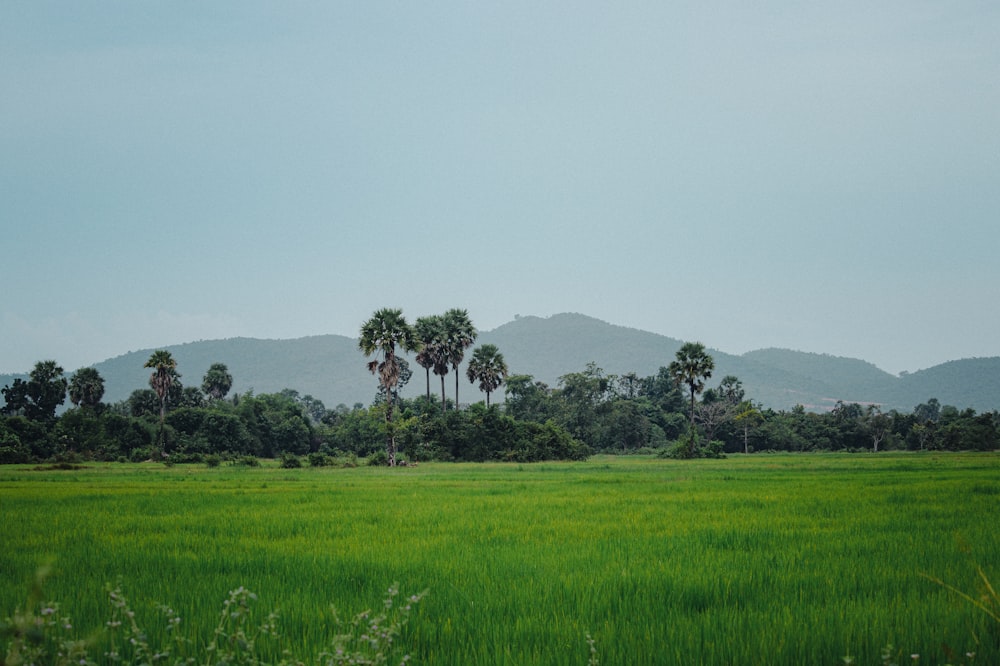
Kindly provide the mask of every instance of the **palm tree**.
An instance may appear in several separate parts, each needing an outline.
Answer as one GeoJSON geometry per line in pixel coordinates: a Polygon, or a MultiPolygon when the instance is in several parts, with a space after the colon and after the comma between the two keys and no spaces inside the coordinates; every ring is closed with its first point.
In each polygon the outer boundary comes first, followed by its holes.
{"type": "Polygon", "coordinates": [[[745,396],[745,391],[741,382],[735,375],[727,375],[721,382],[718,389],[718,392],[724,400],[733,406],[740,404],[743,400],[745,396]]]}
{"type": "Polygon", "coordinates": [[[461,309],[451,309],[444,314],[443,319],[448,360],[456,374],[455,380],[456,390],[455,408],[459,408],[459,367],[464,357],[465,350],[472,346],[477,336],[477,332],[468,316],[467,310],[461,309]]]}
{"type": "Polygon", "coordinates": [[[430,402],[430,390],[429,377],[431,369],[435,367],[436,361],[441,351],[441,342],[443,335],[443,318],[438,315],[417,318],[414,328],[415,333],[421,347],[416,356],[417,363],[425,369],[426,379],[426,395],[428,403],[430,402]]]}
{"type": "Polygon", "coordinates": [[[104,393],[104,380],[96,369],[92,367],[87,367],[77,370],[71,377],[69,384],[69,395],[71,402],[75,405],[92,408],[99,405],[104,393]]]}
{"type": "Polygon", "coordinates": [[[433,372],[440,377],[441,386],[442,414],[446,411],[447,406],[446,401],[445,382],[444,378],[449,373],[449,357],[448,348],[443,339],[437,342],[433,349],[432,357],[434,362],[433,372]]]}
{"type": "Polygon", "coordinates": [[[159,441],[162,454],[163,438],[163,429],[165,418],[167,401],[170,389],[173,384],[180,376],[176,370],[176,362],[168,350],[156,350],[143,367],[153,369],[150,379],[150,385],[160,399],[160,416],[159,441]]]}
{"type": "Polygon", "coordinates": [[[670,363],[668,371],[672,379],[679,385],[686,385],[690,393],[690,424],[692,455],[694,451],[694,442],[695,396],[705,388],[705,380],[709,379],[714,369],[714,362],[711,356],[707,353],[703,344],[695,342],[686,342],[676,353],[676,360],[670,363]]]}
{"type": "Polygon", "coordinates": [[[387,455],[390,467],[396,465],[396,451],[392,421],[394,402],[391,398],[393,389],[399,381],[401,368],[396,355],[397,347],[405,352],[414,351],[419,348],[419,342],[414,330],[406,321],[401,310],[385,308],[375,312],[371,318],[362,325],[360,333],[359,347],[365,356],[376,356],[367,365],[370,372],[378,377],[380,384],[390,398],[386,403],[387,455]]]}
{"type": "Polygon", "coordinates": [[[490,393],[496,390],[508,376],[508,370],[503,357],[496,346],[492,344],[484,344],[474,350],[466,373],[470,382],[479,381],[479,388],[486,393],[487,408],[490,404],[490,393]]]}
{"type": "Polygon", "coordinates": [[[225,364],[221,363],[213,363],[208,370],[203,378],[202,389],[211,400],[220,400],[225,397],[231,388],[233,383],[233,378],[225,364]]]}

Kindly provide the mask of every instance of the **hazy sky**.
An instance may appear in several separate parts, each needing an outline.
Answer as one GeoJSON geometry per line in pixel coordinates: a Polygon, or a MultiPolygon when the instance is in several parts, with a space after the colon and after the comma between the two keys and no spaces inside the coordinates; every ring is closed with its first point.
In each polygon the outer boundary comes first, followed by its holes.
{"type": "Polygon", "coordinates": [[[225,337],[289,338],[328,333],[356,336],[361,322],[382,306],[401,307],[410,318],[464,306],[483,331],[522,316],[576,312],[737,353],[770,346],[862,358],[896,374],[963,357],[1000,355],[1000,5],[990,1],[736,2],[146,2],[6,0],[0,4],[0,372],[28,371],[38,359],[55,359],[69,371],[136,349],[225,337]]]}

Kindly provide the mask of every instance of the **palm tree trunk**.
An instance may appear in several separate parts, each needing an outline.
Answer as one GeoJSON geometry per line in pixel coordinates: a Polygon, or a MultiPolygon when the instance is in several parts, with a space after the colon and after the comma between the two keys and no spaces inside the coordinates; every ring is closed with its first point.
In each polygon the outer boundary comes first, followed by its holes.
{"type": "Polygon", "coordinates": [[[689,434],[690,440],[690,454],[693,458],[696,450],[695,445],[695,391],[692,385],[690,392],[691,396],[690,413],[690,430],[689,434]]]}
{"type": "Polygon", "coordinates": [[[459,373],[457,365],[455,369],[456,396],[455,407],[457,411],[459,408],[459,373]]]}
{"type": "Polygon", "coordinates": [[[441,383],[442,405],[442,414],[446,413],[446,403],[445,384],[444,375],[441,375],[441,383]]]}
{"type": "Polygon", "coordinates": [[[166,407],[166,398],[165,396],[161,398],[160,423],[158,433],[158,439],[159,457],[162,458],[165,452],[164,439],[164,431],[166,407]]]}
{"type": "Polygon", "coordinates": [[[391,391],[387,391],[388,397],[386,408],[387,451],[388,463],[390,467],[396,466],[396,455],[392,418],[393,420],[393,408],[391,391]]]}
{"type": "Polygon", "coordinates": [[[429,381],[430,369],[429,367],[425,368],[426,378],[426,393],[427,399],[428,405],[431,401],[430,392],[430,385],[429,381]]]}

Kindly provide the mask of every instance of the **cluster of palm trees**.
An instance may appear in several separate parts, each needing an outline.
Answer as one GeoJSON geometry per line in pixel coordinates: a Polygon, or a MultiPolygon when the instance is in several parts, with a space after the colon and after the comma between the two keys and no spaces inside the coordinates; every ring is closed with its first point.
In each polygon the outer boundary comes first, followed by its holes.
{"type": "MultiPolygon", "coordinates": [[[[368,369],[377,376],[388,397],[399,382],[402,366],[397,353],[416,352],[416,362],[425,369],[427,401],[431,400],[430,377],[431,371],[440,377],[441,387],[442,412],[447,409],[445,378],[449,371],[455,371],[455,407],[459,405],[459,368],[467,351],[475,342],[477,332],[470,319],[467,310],[455,308],[442,314],[418,318],[413,326],[409,325],[400,309],[385,308],[377,311],[361,326],[359,346],[365,356],[375,358],[368,363],[368,369]]],[[[507,369],[502,355],[494,344],[485,344],[474,350],[466,373],[471,383],[479,380],[479,387],[486,393],[488,405],[490,393],[496,390],[507,376],[507,369]]],[[[395,464],[395,450],[392,425],[393,402],[390,398],[386,405],[387,451],[390,466],[395,464]]]]}
{"type": "MultiPolygon", "coordinates": [[[[167,408],[167,404],[171,388],[180,381],[181,376],[177,370],[177,363],[168,350],[155,350],[143,367],[153,370],[149,379],[150,386],[156,394],[160,401],[160,425],[158,435],[158,443],[162,456],[163,444],[163,432],[167,408]]],[[[202,388],[211,400],[220,400],[228,393],[233,383],[233,378],[225,364],[221,363],[213,363],[205,375],[202,388]]],[[[103,394],[103,379],[100,387],[103,394]]]]}

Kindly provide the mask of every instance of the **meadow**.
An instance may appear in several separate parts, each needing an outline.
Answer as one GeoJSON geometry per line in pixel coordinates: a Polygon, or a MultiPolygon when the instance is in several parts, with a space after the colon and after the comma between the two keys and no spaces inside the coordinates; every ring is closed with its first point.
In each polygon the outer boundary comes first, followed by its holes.
{"type": "Polygon", "coordinates": [[[24,603],[37,567],[52,562],[44,595],[61,603],[80,635],[93,635],[110,616],[106,587],[118,583],[153,638],[167,631],[155,604],[169,604],[200,644],[208,643],[228,592],[242,586],[257,593],[260,618],[276,610],[285,647],[308,664],[325,648],[331,634],[331,603],[345,615],[381,605],[387,588],[398,582],[402,596],[428,590],[401,637],[416,664],[587,664],[591,634],[601,664],[843,664],[849,654],[855,664],[879,664],[888,644],[897,663],[1000,663],[1000,625],[974,605],[925,576],[939,579],[976,596],[983,585],[976,568],[1000,580],[1000,455],[986,454],[886,453],[734,456],[727,459],[682,461],[637,457],[596,457],[586,462],[534,464],[425,464],[408,468],[303,469],[103,464],[68,471],[0,466],[0,618],[24,603]]]}

